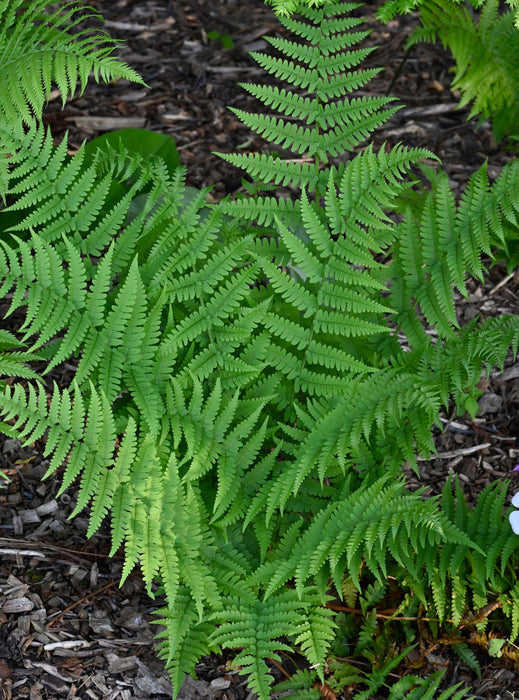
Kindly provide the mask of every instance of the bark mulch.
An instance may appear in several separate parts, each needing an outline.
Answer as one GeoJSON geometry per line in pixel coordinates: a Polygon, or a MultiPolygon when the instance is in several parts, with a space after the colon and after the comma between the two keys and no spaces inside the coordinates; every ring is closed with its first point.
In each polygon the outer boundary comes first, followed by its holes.
{"type": "MultiPolygon", "coordinates": [[[[0,494],[0,700],[58,698],[89,700],[123,700],[171,697],[169,680],[154,652],[153,612],[161,603],[147,596],[138,570],[119,588],[122,556],[109,557],[109,532],[104,528],[86,540],[87,519],[83,514],[69,521],[77,495],[73,486],[58,498],[59,476],[42,481],[46,468],[40,443],[24,448],[15,440],[0,441],[0,468],[12,481],[0,494]]],[[[71,149],[107,130],[129,127],[143,127],[174,136],[191,186],[211,188],[215,200],[240,189],[242,174],[212,153],[262,149],[266,145],[245,129],[225,106],[256,110],[258,105],[235,83],[263,81],[264,75],[247,53],[268,48],[262,36],[279,30],[279,24],[262,0],[89,0],[105,17],[110,35],[124,41],[119,54],[142,75],[149,88],[120,81],[107,87],[93,84],[62,111],[57,94],[53,94],[44,118],[58,138],[68,129],[71,149]],[[232,50],[207,35],[215,30],[232,38],[232,50]]],[[[489,125],[466,122],[467,110],[457,110],[458,97],[449,90],[451,59],[439,46],[418,46],[404,63],[404,43],[416,20],[412,15],[383,26],[371,19],[371,44],[381,46],[371,55],[370,64],[386,68],[369,86],[370,94],[384,94],[388,89],[406,105],[376,134],[376,144],[404,142],[408,145],[426,147],[440,156],[454,186],[459,192],[471,173],[488,158],[490,177],[495,177],[513,154],[494,143],[489,125]]],[[[496,371],[482,385],[481,413],[474,421],[444,414],[445,432],[437,437],[438,456],[422,464],[420,485],[438,494],[449,474],[457,474],[470,501],[491,481],[511,478],[510,495],[519,488],[518,474],[511,471],[519,459],[519,366],[510,361],[503,372],[496,371]]],[[[483,315],[519,314],[519,276],[499,266],[492,270],[484,285],[472,283],[469,300],[459,300],[459,311],[464,320],[483,315]]],[[[467,667],[439,650],[433,662],[449,666],[449,682],[470,684],[476,697],[487,700],[511,699],[519,689],[519,673],[499,660],[488,661],[479,680],[467,667]]],[[[196,668],[199,680],[185,679],[181,699],[211,698],[254,700],[245,683],[225,657],[205,657],[196,668]]],[[[374,16],[375,5],[366,9],[374,16]]]]}

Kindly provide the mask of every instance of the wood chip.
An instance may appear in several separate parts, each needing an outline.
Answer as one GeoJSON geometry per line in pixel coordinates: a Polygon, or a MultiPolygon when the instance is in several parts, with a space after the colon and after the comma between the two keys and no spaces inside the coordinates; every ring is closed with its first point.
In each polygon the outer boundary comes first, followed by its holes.
{"type": "MultiPolygon", "coordinates": [[[[488,441],[479,445],[475,445],[467,448],[460,448],[459,450],[447,451],[438,453],[431,456],[431,460],[438,459],[450,459],[456,457],[460,455],[469,455],[488,448],[492,445],[488,441]]],[[[419,457],[418,456],[417,460],[426,462],[427,461],[431,461],[425,458],[419,457]]]]}
{"type": "Polygon", "coordinates": [[[28,509],[26,510],[20,510],[19,515],[21,519],[24,524],[29,524],[40,523],[41,519],[35,509],[28,509]]]}
{"type": "Polygon", "coordinates": [[[35,509],[37,514],[42,517],[56,512],[58,508],[58,504],[56,500],[52,498],[52,500],[40,505],[35,509]]]}
{"type": "Polygon", "coordinates": [[[85,640],[77,639],[79,640],[67,640],[45,644],[43,648],[46,651],[52,651],[58,649],[75,649],[83,647],[89,646],[85,640]]]}
{"type": "Polygon", "coordinates": [[[27,612],[33,610],[35,604],[29,598],[25,597],[15,598],[6,600],[2,606],[2,611],[7,614],[14,613],[18,614],[22,612],[27,612]]]}
{"type": "Polygon", "coordinates": [[[90,116],[73,116],[66,119],[72,122],[78,127],[86,131],[94,132],[99,131],[109,131],[130,128],[143,128],[145,125],[145,119],[140,117],[112,117],[90,116]]]}
{"type": "Polygon", "coordinates": [[[107,657],[109,671],[112,673],[121,673],[125,671],[133,669],[137,667],[138,663],[137,657],[132,655],[133,656],[122,657],[112,652],[106,652],[106,659],[107,657]]]}

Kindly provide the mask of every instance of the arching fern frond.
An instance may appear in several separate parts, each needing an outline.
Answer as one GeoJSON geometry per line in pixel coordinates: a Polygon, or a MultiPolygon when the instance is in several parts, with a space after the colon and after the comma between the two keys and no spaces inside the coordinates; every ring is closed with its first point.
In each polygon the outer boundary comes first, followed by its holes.
{"type": "MultiPolygon", "coordinates": [[[[424,0],[411,3],[420,10],[420,26],[411,35],[407,43],[408,48],[421,41],[435,42],[438,38],[451,53],[455,61],[452,86],[461,92],[460,108],[471,103],[469,118],[478,116],[480,122],[491,117],[494,134],[499,141],[507,134],[517,135],[519,127],[519,58],[519,34],[517,22],[517,8],[501,11],[498,0],[472,1],[478,12],[453,0],[424,0]]],[[[402,7],[402,1],[385,3],[379,14],[385,17],[402,7]]]]}
{"type": "MultiPolygon", "coordinates": [[[[415,571],[417,564],[415,560],[417,548],[422,552],[428,543],[433,547],[444,541],[471,546],[470,537],[452,524],[438,509],[437,504],[433,499],[427,499],[425,506],[420,494],[405,492],[402,481],[391,482],[387,476],[368,487],[361,488],[323,509],[293,545],[289,555],[282,564],[278,558],[272,557],[276,564],[266,563],[257,573],[258,579],[268,580],[267,595],[275,591],[289,579],[295,578],[297,590],[302,593],[303,588],[324,566],[334,582],[341,581],[345,564],[353,581],[359,586],[359,573],[362,565],[366,566],[380,581],[386,576],[388,563],[393,557],[405,568],[415,571]]],[[[321,581],[326,582],[328,576],[324,576],[321,581]]]]}
{"type": "Polygon", "coordinates": [[[2,70],[0,77],[0,91],[2,98],[0,105],[0,120],[4,127],[17,123],[21,119],[29,125],[35,116],[38,120],[49,97],[53,83],[59,89],[63,103],[74,94],[78,85],[81,94],[85,87],[90,73],[98,80],[108,81],[119,77],[143,84],[139,75],[112,54],[117,45],[107,34],[98,30],[78,29],[78,25],[85,19],[100,18],[93,10],[75,1],[65,3],[61,8],[50,12],[45,11],[48,3],[38,0],[0,0],[0,63],[2,70]]]}

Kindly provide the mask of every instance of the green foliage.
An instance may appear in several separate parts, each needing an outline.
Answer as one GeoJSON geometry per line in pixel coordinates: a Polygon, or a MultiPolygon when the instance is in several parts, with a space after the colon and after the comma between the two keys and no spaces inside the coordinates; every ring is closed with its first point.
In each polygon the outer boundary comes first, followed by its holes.
{"type": "Polygon", "coordinates": [[[301,6],[314,7],[318,7],[324,5],[326,0],[305,0],[302,2],[298,2],[298,0],[267,0],[268,4],[272,5],[275,12],[281,17],[290,15],[297,11],[301,6]]]}
{"type": "Polygon", "coordinates": [[[348,695],[357,700],[369,700],[378,689],[386,689],[388,700],[472,700],[473,696],[467,696],[468,690],[461,688],[462,683],[458,683],[442,691],[438,691],[446,671],[439,671],[426,678],[409,673],[391,685],[388,677],[394,667],[402,659],[396,656],[380,668],[375,668],[371,671],[362,671],[350,663],[342,661],[331,662],[329,666],[330,675],[322,693],[315,673],[307,670],[296,672],[289,680],[279,683],[275,687],[276,692],[283,693],[290,691],[286,696],[291,700],[318,700],[323,697],[334,697],[329,693],[340,693],[347,688],[348,695]],[[359,687],[368,686],[359,692],[354,692],[359,687]]]}
{"type": "Polygon", "coordinates": [[[207,38],[211,40],[219,40],[224,48],[231,51],[234,47],[234,42],[232,38],[229,34],[221,32],[214,30],[207,33],[207,38]]]}
{"type": "MultiPolygon", "coordinates": [[[[250,687],[262,700],[269,697],[271,679],[267,662],[297,646],[323,682],[327,652],[341,637],[374,666],[357,697],[371,697],[403,661],[412,640],[400,639],[389,647],[381,635],[376,609],[394,580],[405,596],[400,608],[423,606],[437,617],[437,626],[467,623],[469,612],[497,601],[517,636],[516,538],[503,528],[503,492],[486,491],[473,512],[449,485],[438,502],[406,489],[401,466],[435,450],[430,430],[449,401],[465,406],[485,368],[501,363],[519,341],[518,317],[459,324],[453,292],[466,293],[465,275],[483,276],[482,257],[517,234],[519,165],[511,164],[490,188],[483,168],[475,174],[457,203],[444,177],[417,203],[412,194],[411,168],[432,155],[423,149],[356,147],[392,114],[388,99],[347,97],[376,73],[359,68],[368,50],[351,48],[366,36],[348,3],[324,2],[322,8],[299,7],[299,18],[282,20],[298,40],[270,40],[281,56],[258,59],[265,69],[303,91],[246,86],[267,108],[280,111],[281,118],[239,114],[270,142],[306,156],[303,165],[266,155],[228,157],[253,177],[298,188],[293,200],[258,195],[209,207],[204,193],[185,188],[183,168],[170,168],[159,155],[134,153],[105,139],[68,157],[66,139],[56,145],[39,120],[40,100],[13,101],[10,118],[0,122],[0,193],[8,205],[1,211],[0,287],[14,331],[0,336],[2,368],[35,381],[3,387],[0,409],[4,431],[29,442],[45,437],[50,474],[64,466],[62,491],[77,479],[78,499],[75,513],[90,507],[90,535],[109,517],[113,553],[124,547],[123,581],[139,564],[150,596],[157,581],[165,595],[159,651],[171,676],[174,694],[203,653],[224,647],[239,649],[235,660],[249,676],[250,687]],[[71,387],[48,389],[26,366],[38,359],[44,378],[65,360],[78,365],[71,387]],[[359,597],[362,619],[353,641],[335,613],[337,597],[359,597]],[[308,126],[286,125],[289,116],[308,126]]],[[[434,676],[429,689],[418,679],[395,690],[395,697],[433,697],[440,681],[434,676]]],[[[37,33],[32,14],[12,15],[22,37],[37,33]]],[[[306,675],[298,692],[315,697],[306,675]]],[[[470,619],[484,633],[485,617],[470,619]]],[[[102,64],[97,52],[98,37],[89,55],[102,64]]],[[[21,79],[20,95],[32,94],[21,79]]],[[[456,689],[439,697],[462,697],[456,689]]],[[[76,5],[64,9],[70,21],[76,5]]],[[[64,80],[61,63],[55,81],[64,80]]]]}
{"type": "Polygon", "coordinates": [[[517,28],[517,15],[511,10],[500,12],[499,0],[487,0],[473,5],[479,9],[476,13],[469,3],[462,4],[453,0],[426,0],[411,3],[391,0],[383,5],[378,14],[379,18],[387,21],[397,13],[402,13],[419,8],[420,26],[413,31],[407,42],[407,49],[421,41],[435,42],[438,38],[451,53],[455,61],[452,89],[459,89],[461,94],[460,107],[472,104],[468,118],[478,116],[481,122],[491,117],[494,136],[499,140],[508,135],[515,141],[519,136],[519,32],[517,28]]]}
{"type": "Polygon", "coordinates": [[[87,17],[98,17],[91,8],[86,12],[82,4],[73,0],[64,4],[62,8],[53,12],[46,12],[47,2],[40,0],[0,0],[0,63],[2,70],[0,77],[0,91],[2,98],[0,105],[0,119],[2,123],[12,127],[22,121],[30,125],[33,118],[39,116],[50,94],[52,82],[60,91],[63,105],[74,93],[79,83],[80,94],[84,89],[91,72],[96,80],[109,81],[120,77],[143,83],[137,73],[111,55],[117,44],[103,32],[77,28],[78,24],[87,17]],[[20,21],[20,15],[29,17],[31,21],[20,21]]]}
{"type": "Polygon", "coordinates": [[[98,151],[106,151],[111,149],[117,152],[125,151],[145,157],[156,156],[160,158],[166,166],[170,176],[174,176],[174,170],[180,166],[180,159],[173,138],[165,134],[160,134],[144,129],[127,128],[103,134],[87,143],[85,149],[87,164],[91,162],[98,151]]]}
{"type": "MultiPolygon", "coordinates": [[[[389,106],[393,99],[385,97],[347,97],[366,85],[381,69],[357,69],[373,48],[351,48],[366,38],[369,32],[361,28],[362,18],[343,14],[358,8],[355,4],[327,2],[320,11],[300,7],[301,17],[280,17],[280,23],[293,35],[292,39],[265,37],[276,51],[275,55],[251,53],[261,67],[281,83],[281,87],[269,84],[240,84],[268,109],[269,115],[261,111],[250,113],[231,108],[244,124],[272,143],[293,154],[296,158],[278,157],[273,154],[219,154],[224,159],[245,170],[252,180],[321,192],[325,191],[331,172],[337,181],[343,173],[342,165],[337,171],[319,167],[333,158],[352,151],[391,116],[397,108],[389,106]]],[[[276,211],[283,213],[283,207],[290,206],[289,202],[269,198],[253,204],[249,199],[233,210],[261,223],[272,223],[276,211]]],[[[425,152],[403,155],[401,164],[388,164],[389,178],[393,178],[405,170],[412,158],[427,157],[425,152]]]]}
{"type": "Polygon", "coordinates": [[[460,682],[435,695],[441,682],[444,672],[438,672],[425,679],[414,675],[407,675],[391,687],[391,693],[388,700],[430,700],[462,700],[464,697],[470,700],[475,696],[467,696],[467,690],[460,687],[464,684],[460,682]]]}

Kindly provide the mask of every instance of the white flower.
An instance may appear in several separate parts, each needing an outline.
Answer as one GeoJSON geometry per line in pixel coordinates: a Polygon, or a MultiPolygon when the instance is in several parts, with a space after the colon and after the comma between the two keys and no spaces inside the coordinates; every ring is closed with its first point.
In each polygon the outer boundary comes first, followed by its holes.
{"type": "MultiPolygon", "coordinates": [[[[516,510],[509,515],[509,519],[512,529],[515,534],[519,535],[519,510],[516,510]]],[[[519,508],[519,490],[514,496],[512,500],[512,504],[514,507],[519,508]]]]}

